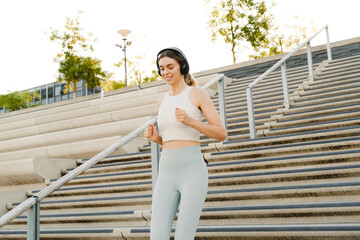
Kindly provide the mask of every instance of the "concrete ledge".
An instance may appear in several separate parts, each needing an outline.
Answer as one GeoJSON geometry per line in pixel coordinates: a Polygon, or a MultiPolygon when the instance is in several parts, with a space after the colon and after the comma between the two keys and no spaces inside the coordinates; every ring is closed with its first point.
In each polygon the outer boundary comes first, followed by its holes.
{"type": "Polygon", "coordinates": [[[0,216],[1,216],[9,211],[7,208],[7,204],[14,202],[21,202],[27,199],[26,192],[27,191],[8,191],[10,190],[2,191],[0,189],[0,216]]]}
{"type": "Polygon", "coordinates": [[[50,179],[57,178],[61,177],[61,170],[72,167],[76,167],[76,159],[55,159],[40,157],[35,158],[31,158],[9,161],[4,161],[0,162],[0,186],[6,186],[19,185],[33,183],[43,183],[46,179],[50,179]]]}
{"type": "Polygon", "coordinates": [[[36,187],[45,188],[45,179],[61,178],[61,170],[72,167],[76,167],[76,159],[56,159],[44,158],[38,157],[40,158],[34,158],[20,159],[12,161],[6,161],[0,162],[0,216],[4,214],[8,211],[6,205],[13,202],[23,201],[27,198],[26,191],[31,188],[36,187]]]}
{"type": "MultiPolygon", "coordinates": [[[[50,122],[34,126],[25,127],[3,131],[0,135],[0,141],[8,140],[17,139],[28,137],[34,137],[40,134],[48,134],[63,131],[74,131],[75,129],[87,127],[94,127],[96,126],[102,128],[107,124],[114,123],[120,121],[129,121],[146,116],[157,116],[157,104],[155,103],[139,106],[133,107],[130,109],[125,108],[117,111],[106,112],[83,116],[80,116],[76,118],[50,122]]],[[[86,114],[86,110],[78,110],[86,114]]]]}
{"type": "MultiPolygon", "coordinates": [[[[107,123],[80,128],[70,129],[62,131],[20,138],[2,141],[0,143],[0,153],[10,152],[15,151],[32,148],[62,144],[84,141],[91,139],[96,139],[108,137],[113,136],[124,136],[141,125],[147,121],[145,120],[150,120],[150,117],[137,117],[137,118],[107,123]]],[[[122,116],[117,116],[115,117],[119,118],[122,116]]]]}
{"type": "Polygon", "coordinates": [[[16,115],[11,117],[5,118],[0,119],[0,131],[18,128],[19,127],[23,127],[37,125],[57,121],[69,119],[73,119],[82,116],[91,115],[95,114],[100,113],[105,110],[109,111],[111,109],[112,111],[136,106],[140,106],[147,103],[156,103],[157,97],[158,99],[158,94],[148,95],[144,95],[140,96],[137,92],[131,96],[127,95],[124,96],[118,95],[113,96],[111,99],[97,99],[92,101],[82,102],[74,104],[69,105],[69,104],[48,109],[41,111],[30,112],[25,114],[16,115]],[[33,121],[29,121],[30,118],[33,121]]]}
{"type": "MultiPolygon", "coordinates": [[[[0,153],[0,157],[1,161],[6,161],[27,158],[35,157],[58,158],[90,158],[108,147],[112,144],[121,139],[122,136],[114,136],[110,137],[94,139],[78,142],[71,142],[63,144],[56,145],[22,150],[3,153],[0,153]]],[[[139,152],[139,147],[149,143],[146,138],[140,136],[133,140],[126,145],[115,152],[114,154],[123,154],[131,152],[139,152]]]]}
{"type": "MultiPolygon", "coordinates": [[[[42,105],[37,107],[20,110],[0,115],[0,124],[3,119],[11,117],[18,117],[22,119],[26,119],[26,117],[19,115],[34,114],[43,114],[40,112],[46,111],[50,109],[55,109],[59,107],[68,107],[72,108],[72,105],[82,105],[82,104],[86,105],[92,102],[91,104],[95,104],[93,102],[103,101],[104,102],[110,101],[111,103],[115,101],[108,98],[120,96],[123,99],[128,99],[128,97],[123,98],[125,97],[121,95],[132,94],[139,95],[137,86],[132,87],[124,88],[108,92],[105,92],[105,97],[103,98],[100,97],[100,94],[96,94],[63,101],[50,104],[42,105]]],[[[163,81],[158,81],[162,83],[159,83],[155,82],[147,84],[147,88],[155,87],[166,83],[163,81]]]]}

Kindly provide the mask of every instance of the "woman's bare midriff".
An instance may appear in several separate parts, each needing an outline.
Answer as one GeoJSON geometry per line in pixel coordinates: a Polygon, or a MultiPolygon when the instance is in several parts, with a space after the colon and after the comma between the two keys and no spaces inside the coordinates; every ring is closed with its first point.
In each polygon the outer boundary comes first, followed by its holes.
{"type": "Polygon", "coordinates": [[[171,149],[182,148],[196,145],[200,145],[201,144],[197,141],[193,141],[179,140],[174,140],[172,141],[167,141],[163,143],[163,150],[169,150],[171,149]]]}

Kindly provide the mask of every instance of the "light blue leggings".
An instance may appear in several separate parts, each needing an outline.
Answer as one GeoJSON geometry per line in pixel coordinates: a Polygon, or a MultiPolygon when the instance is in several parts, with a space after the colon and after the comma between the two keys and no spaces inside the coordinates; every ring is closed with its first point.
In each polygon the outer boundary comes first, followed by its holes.
{"type": "Polygon", "coordinates": [[[162,151],[159,166],[159,173],[156,184],[153,199],[152,208],[151,231],[151,240],[169,240],[174,219],[179,206],[179,212],[176,226],[175,235],[175,240],[193,240],[195,235],[198,223],[207,193],[208,183],[208,174],[206,165],[204,162],[199,146],[192,146],[183,148],[167,150],[162,151]]]}

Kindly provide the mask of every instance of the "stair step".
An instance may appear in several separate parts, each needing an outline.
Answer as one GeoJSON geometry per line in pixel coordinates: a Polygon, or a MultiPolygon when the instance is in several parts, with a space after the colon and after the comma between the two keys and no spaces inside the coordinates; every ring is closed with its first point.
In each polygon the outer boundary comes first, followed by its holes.
{"type": "Polygon", "coordinates": [[[357,118],[353,118],[354,119],[328,121],[324,123],[299,125],[291,127],[283,128],[272,129],[261,131],[260,130],[257,134],[260,136],[264,136],[281,135],[298,133],[305,132],[320,130],[325,129],[331,129],[345,127],[359,126],[360,124],[360,120],[357,118]]]}
{"type": "MultiPolygon", "coordinates": [[[[342,221],[342,219],[351,217],[351,223],[359,223],[358,213],[360,210],[360,202],[354,201],[352,202],[334,202],[312,203],[284,204],[262,205],[242,206],[204,207],[200,219],[199,226],[229,225],[234,220],[241,222],[246,220],[248,224],[270,224],[274,221],[286,224],[301,224],[302,222],[313,223],[321,223],[320,219],[325,217],[330,218],[332,223],[336,223],[342,221]],[[263,220],[259,220],[262,216],[263,220]]],[[[67,226],[72,228],[86,226],[87,228],[94,227],[124,227],[137,227],[141,226],[145,227],[150,226],[151,218],[151,214],[149,210],[136,210],[138,211],[106,212],[92,212],[76,213],[44,214],[40,215],[40,224],[46,228],[63,227],[67,226]]],[[[26,216],[20,216],[13,221],[9,227],[18,227],[26,225],[26,216]]],[[[175,220],[174,226],[177,224],[175,220]]]]}
{"type": "MultiPolygon", "coordinates": [[[[341,182],[314,184],[297,184],[276,186],[250,187],[252,186],[246,188],[233,186],[228,189],[221,189],[215,190],[209,189],[206,201],[205,206],[218,206],[224,201],[234,204],[240,203],[251,199],[253,203],[259,201],[264,202],[276,200],[277,201],[281,201],[281,199],[292,199],[298,202],[308,198],[318,197],[319,198],[332,196],[335,198],[341,196],[343,201],[352,201],[354,191],[360,191],[360,182],[356,181],[350,182],[341,182]]],[[[129,207],[139,206],[146,207],[145,209],[150,209],[151,201],[151,192],[145,193],[139,194],[102,197],[94,197],[71,199],[47,200],[41,201],[40,208],[42,210],[67,209],[73,209],[81,207],[85,209],[126,206],[129,207]]],[[[244,177],[253,177],[257,174],[243,174],[244,177]]],[[[20,203],[14,203],[13,207],[18,205],[20,203]]],[[[286,174],[284,171],[279,174],[286,174]]],[[[261,176],[260,172],[258,175],[261,176]]]]}
{"type": "MultiPolygon", "coordinates": [[[[255,239],[261,239],[268,240],[276,238],[281,239],[321,239],[319,238],[328,239],[356,239],[360,234],[360,223],[314,224],[305,224],[278,224],[250,225],[222,226],[198,226],[196,234],[196,239],[220,240],[242,238],[254,240],[255,239]]],[[[40,235],[42,240],[69,239],[79,239],[83,240],[106,239],[118,240],[135,239],[149,239],[150,227],[135,227],[133,228],[103,228],[85,229],[81,228],[59,229],[40,229],[40,235]]],[[[12,239],[26,239],[26,230],[0,230],[0,237],[5,240],[12,239]]],[[[174,236],[175,228],[172,228],[172,237],[174,236]]]]}

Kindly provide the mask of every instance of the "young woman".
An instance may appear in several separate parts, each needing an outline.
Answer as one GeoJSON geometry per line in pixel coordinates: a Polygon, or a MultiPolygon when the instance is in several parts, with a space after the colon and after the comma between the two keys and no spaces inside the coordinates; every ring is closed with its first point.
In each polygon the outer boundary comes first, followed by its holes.
{"type": "Polygon", "coordinates": [[[159,73],[170,87],[170,91],[158,100],[159,109],[158,116],[159,133],[153,124],[149,125],[145,131],[144,136],[150,140],[163,146],[159,166],[159,173],[154,192],[152,205],[151,240],[169,240],[174,219],[179,206],[175,235],[175,240],[193,240],[206,196],[208,184],[208,172],[200,148],[200,133],[219,140],[226,140],[227,134],[215,107],[206,91],[200,88],[195,87],[195,82],[189,72],[189,64],[183,52],[177,48],[167,48],[159,52],[156,60],[159,73]],[[206,118],[208,123],[202,122],[202,114],[206,118]]]}

